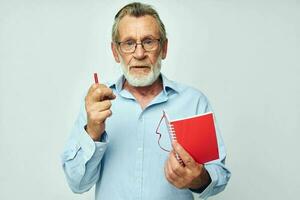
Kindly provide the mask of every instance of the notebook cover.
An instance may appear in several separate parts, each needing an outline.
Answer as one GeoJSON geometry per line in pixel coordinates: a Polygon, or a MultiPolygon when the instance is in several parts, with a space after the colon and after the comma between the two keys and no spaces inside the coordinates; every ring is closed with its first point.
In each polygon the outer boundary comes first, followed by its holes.
{"type": "Polygon", "coordinates": [[[183,119],[170,121],[174,128],[176,136],[178,142],[194,159],[197,163],[203,164],[210,161],[215,160],[219,158],[219,154],[215,127],[214,122],[213,113],[209,112],[211,113],[206,113],[202,115],[199,115],[183,119]]]}

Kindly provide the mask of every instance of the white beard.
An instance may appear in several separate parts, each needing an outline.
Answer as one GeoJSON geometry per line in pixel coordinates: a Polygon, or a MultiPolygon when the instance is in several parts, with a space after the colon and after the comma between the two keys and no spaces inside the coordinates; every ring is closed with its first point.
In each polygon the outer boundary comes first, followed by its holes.
{"type": "Polygon", "coordinates": [[[150,68],[150,72],[145,75],[135,74],[130,73],[129,69],[130,67],[125,64],[124,61],[121,56],[119,56],[121,63],[121,68],[126,79],[131,86],[138,87],[142,87],[152,85],[158,78],[160,74],[161,68],[161,57],[160,55],[157,61],[154,65],[148,65],[150,68]]]}

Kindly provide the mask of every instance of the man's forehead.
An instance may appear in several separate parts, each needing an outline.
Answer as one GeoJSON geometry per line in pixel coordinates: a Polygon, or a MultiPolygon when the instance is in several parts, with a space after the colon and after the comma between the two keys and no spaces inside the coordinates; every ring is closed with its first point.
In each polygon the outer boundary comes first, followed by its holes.
{"type": "Polygon", "coordinates": [[[147,35],[151,35],[154,37],[159,37],[159,27],[155,18],[149,15],[148,15],[137,17],[126,15],[120,20],[118,30],[120,39],[128,37],[142,37],[147,35]]]}

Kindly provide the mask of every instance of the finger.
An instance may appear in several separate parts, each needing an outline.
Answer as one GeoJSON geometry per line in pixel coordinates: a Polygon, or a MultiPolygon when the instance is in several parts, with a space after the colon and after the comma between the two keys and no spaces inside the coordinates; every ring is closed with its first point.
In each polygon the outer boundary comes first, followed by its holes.
{"type": "Polygon", "coordinates": [[[108,90],[109,95],[106,97],[110,99],[115,99],[116,98],[115,94],[114,94],[112,89],[103,84],[99,84],[98,88],[101,89],[103,88],[104,89],[108,90]]]}
{"type": "Polygon", "coordinates": [[[109,88],[105,85],[101,84],[97,84],[95,83],[90,87],[86,97],[89,100],[98,101],[102,100],[106,98],[107,99],[115,99],[116,97],[113,92],[112,89],[109,88]]]}
{"type": "Polygon", "coordinates": [[[169,163],[171,167],[173,172],[178,176],[183,177],[186,173],[186,169],[181,165],[177,159],[174,151],[171,151],[171,152],[169,156],[169,163]]]}
{"type": "Polygon", "coordinates": [[[106,119],[112,115],[112,114],[111,110],[104,110],[106,111],[98,112],[93,112],[89,113],[89,117],[88,115],[89,120],[90,120],[94,123],[99,124],[103,123],[106,119]]]}
{"type": "Polygon", "coordinates": [[[180,178],[180,174],[179,176],[175,170],[177,169],[174,170],[174,166],[171,165],[173,164],[169,161],[171,160],[169,159],[167,164],[168,170],[170,174],[170,175],[174,181],[178,180],[180,178]]]}
{"type": "Polygon", "coordinates": [[[91,85],[89,89],[85,98],[85,101],[88,102],[92,100],[92,95],[95,91],[98,87],[99,89],[99,84],[97,83],[95,83],[91,85]]]}
{"type": "Polygon", "coordinates": [[[112,115],[112,111],[110,110],[107,110],[100,112],[100,120],[104,122],[106,119],[112,115]]]}
{"type": "Polygon", "coordinates": [[[179,154],[179,156],[183,161],[185,165],[185,166],[190,167],[192,167],[196,165],[196,162],[194,160],[189,154],[178,142],[174,141],[173,141],[172,145],[175,152],[179,154]]]}
{"type": "Polygon", "coordinates": [[[91,102],[94,102],[106,100],[108,99],[111,100],[115,99],[116,97],[111,89],[105,86],[101,86],[99,85],[97,89],[90,91],[92,92],[87,95],[87,100],[91,102]]]}
{"type": "Polygon", "coordinates": [[[93,91],[97,89],[99,86],[99,84],[97,83],[95,83],[91,85],[87,93],[88,96],[90,94],[93,93],[93,91]]]}
{"type": "Polygon", "coordinates": [[[176,175],[172,170],[172,169],[169,162],[167,162],[165,167],[167,172],[167,175],[166,176],[169,182],[176,187],[181,189],[183,185],[184,181],[184,178],[181,177],[176,175]]]}
{"type": "Polygon", "coordinates": [[[174,175],[172,174],[172,170],[170,166],[169,165],[168,160],[165,164],[164,171],[165,171],[165,175],[168,181],[172,184],[174,184],[176,179],[177,178],[173,177],[174,175]]]}
{"type": "Polygon", "coordinates": [[[110,109],[112,105],[111,101],[109,100],[103,100],[105,101],[97,102],[94,103],[89,106],[87,106],[87,112],[92,112],[94,111],[99,112],[110,109]]]}

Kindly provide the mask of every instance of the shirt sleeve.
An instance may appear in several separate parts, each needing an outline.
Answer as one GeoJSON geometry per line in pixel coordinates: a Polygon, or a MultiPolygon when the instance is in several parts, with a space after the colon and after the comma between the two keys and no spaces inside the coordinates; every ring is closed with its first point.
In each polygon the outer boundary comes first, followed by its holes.
{"type": "Polygon", "coordinates": [[[61,156],[62,164],[63,169],[69,186],[74,193],[82,193],[88,191],[98,181],[100,174],[101,165],[101,161],[103,157],[108,144],[108,139],[106,131],[103,134],[100,141],[98,142],[93,141],[86,131],[84,127],[86,124],[86,117],[84,105],[80,112],[65,146],[63,152],[61,156]]]}
{"type": "MultiPolygon", "coordinates": [[[[224,190],[231,176],[231,173],[227,167],[225,166],[226,152],[225,146],[223,140],[221,136],[220,131],[216,122],[215,115],[214,117],[218,144],[219,152],[219,159],[214,161],[209,162],[203,165],[209,174],[211,179],[211,183],[203,190],[199,191],[195,190],[190,190],[195,193],[196,193],[197,196],[202,199],[206,199],[209,197],[217,194],[224,190]]],[[[212,109],[206,97],[204,95],[200,98],[198,106],[198,113],[203,113],[212,111],[212,109]]]]}

